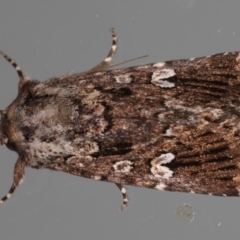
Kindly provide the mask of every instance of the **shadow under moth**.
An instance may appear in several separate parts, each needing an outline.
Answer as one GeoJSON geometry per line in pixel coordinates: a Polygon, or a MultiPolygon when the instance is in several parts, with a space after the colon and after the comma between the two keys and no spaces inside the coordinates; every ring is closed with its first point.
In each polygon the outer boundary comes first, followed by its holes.
{"type": "Polygon", "coordinates": [[[19,78],[18,96],[6,109],[1,111],[0,127],[0,143],[17,152],[19,156],[14,168],[13,183],[7,195],[2,198],[0,204],[9,199],[14,191],[23,181],[25,167],[42,168],[64,172],[83,177],[115,183],[121,190],[123,197],[122,208],[126,206],[128,201],[127,193],[123,185],[130,185],[161,190],[188,192],[224,196],[240,196],[240,67],[240,52],[223,53],[205,57],[169,61],[118,69],[110,70],[112,58],[117,48],[117,39],[114,29],[111,29],[113,42],[107,58],[95,67],[85,72],[54,77],[43,82],[28,79],[17,64],[3,52],[0,53],[16,70],[19,78]]]}

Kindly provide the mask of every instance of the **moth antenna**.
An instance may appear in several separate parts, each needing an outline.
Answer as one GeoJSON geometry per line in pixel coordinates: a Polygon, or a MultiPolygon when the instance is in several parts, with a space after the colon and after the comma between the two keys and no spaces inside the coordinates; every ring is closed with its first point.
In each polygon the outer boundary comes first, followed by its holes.
{"type": "Polygon", "coordinates": [[[149,57],[149,55],[145,55],[138,57],[128,60],[122,62],[109,66],[110,69],[111,67],[111,69],[117,66],[125,64],[129,62],[130,62],[141,59],[147,57],[149,57]]]}
{"type": "Polygon", "coordinates": [[[24,78],[24,75],[22,71],[20,66],[10,57],[7,55],[2,51],[0,51],[0,55],[2,55],[15,69],[16,70],[19,77],[19,81],[21,82],[24,78]]]}
{"type": "Polygon", "coordinates": [[[0,204],[2,204],[11,197],[17,187],[23,182],[24,176],[24,171],[25,165],[22,159],[21,160],[20,156],[15,165],[14,172],[14,180],[12,185],[10,189],[6,195],[0,200],[0,204]]]}
{"type": "Polygon", "coordinates": [[[127,206],[129,199],[128,197],[126,188],[120,184],[115,183],[116,185],[120,190],[122,194],[123,198],[123,204],[119,207],[121,211],[122,210],[126,207],[127,207],[127,206]]]}
{"type": "Polygon", "coordinates": [[[83,73],[93,73],[95,72],[107,70],[110,66],[112,62],[112,59],[115,54],[117,50],[117,47],[118,39],[116,35],[115,29],[113,28],[110,29],[112,36],[112,45],[110,50],[107,56],[104,60],[94,67],[89,70],[83,73]]]}

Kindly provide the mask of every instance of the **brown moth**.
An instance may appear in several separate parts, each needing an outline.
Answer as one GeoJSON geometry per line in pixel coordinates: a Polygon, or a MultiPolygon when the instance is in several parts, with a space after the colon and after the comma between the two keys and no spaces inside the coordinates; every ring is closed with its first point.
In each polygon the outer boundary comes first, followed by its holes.
{"type": "Polygon", "coordinates": [[[2,198],[0,204],[8,199],[23,180],[25,166],[38,169],[43,168],[64,172],[92,179],[113,182],[120,188],[124,198],[122,208],[127,205],[128,200],[126,190],[122,185],[131,185],[161,190],[165,190],[198,193],[223,196],[238,196],[240,192],[240,75],[240,52],[232,52],[192,59],[169,61],[113,70],[109,70],[110,65],[117,48],[117,36],[112,28],[112,47],[106,59],[95,67],[86,72],[65,75],[51,78],[43,82],[28,79],[22,72],[20,67],[9,57],[1,51],[0,54],[11,63],[16,70],[20,79],[18,96],[6,109],[1,111],[0,130],[0,143],[17,152],[19,156],[14,169],[13,183],[7,195],[2,198]]]}

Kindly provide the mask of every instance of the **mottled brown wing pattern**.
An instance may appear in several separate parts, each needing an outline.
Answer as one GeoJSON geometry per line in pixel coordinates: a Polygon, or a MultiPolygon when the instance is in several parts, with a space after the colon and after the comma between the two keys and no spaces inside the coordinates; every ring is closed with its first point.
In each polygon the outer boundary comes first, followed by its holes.
{"type": "Polygon", "coordinates": [[[106,59],[97,66],[86,72],[53,78],[43,82],[29,80],[22,73],[20,67],[5,54],[1,53],[17,70],[20,79],[18,96],[9,107],[2,111],[0,139],[2,143],[19,154],[19,158],[16,164],[14,172],[14,182],[8,194],[2,199],[1,203],[8,199],[22,181],[25,167],[46,168],[88,178],[116,183],[121,190],[124,198],[122,208],[127,205],[128,198],[123,184],[165,190],[210,194],[224,196],[238,196],[240,191],[239,160],[239,109],[240,103],[239,52],[224,53],[202,58],[170,61],[114,70],[107,70],[116,51],[117,37],[112,29],[113,42],[112,47],[106,59]]]}
{"type": "MultiPolygon", "coordinates": [[[[172,61],[93,74],[92,76],[79,76],[77,81],[81,86],[76,87],[83,89],[94,89],[86,95],[90,95],[95,91],[100,91],[95,104],[102,107],[102,114],[94,118],[94,127],[87,120],[85,125],[81,127],[88,132],[96,126],[105,126],[99,131],[93,131],[89,140],[97,143],[98,148],[84,168],[76,168],[77,160],[73,156],[73,169],[66,171],[81,176],[123,184],[166,190],[233,196],[239,195],[238,175],[239,171],[238,163],[239,159],[238,149],[239,143],[239,104],[238,53],[225,53],[208,57],[185,60],[172,61]]],[[[52,162],[50,168],[56,169],[52,162]]]]}

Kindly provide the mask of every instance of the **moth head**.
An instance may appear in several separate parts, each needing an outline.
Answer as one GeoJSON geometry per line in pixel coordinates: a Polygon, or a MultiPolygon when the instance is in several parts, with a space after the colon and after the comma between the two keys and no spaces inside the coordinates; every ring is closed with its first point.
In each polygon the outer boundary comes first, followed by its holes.
{"type": "MultiPolygon", "coordinates": [[[[0,110],[0,143],[1,145],[5,145],[11,149],[13,144],[14,146],[14,142],[18,142],[19,139],[18,128],[13,124],[15,119],[14,112],[16,108],[16,99],[11,105],[4,110],[0,110]]],[[[4,53],[4,52],[0,51],[0,55],[2,55],[13,67],[16,71],[18,75],[19,79],[18,89],[19,95],[23,87],[29,80],[23,73],[20,67],[14,60],[4,53]]]]}
{"type": "Polygon", "coordinates": [[[6,114],[6,111],[2,110],[0,110],[0,144],[2,145],[6,145],[8,141],[8,139],[6,135],[5,135],[3,130],[4,126],[3,121],[4,121],[3,119],[6,114]]]}

